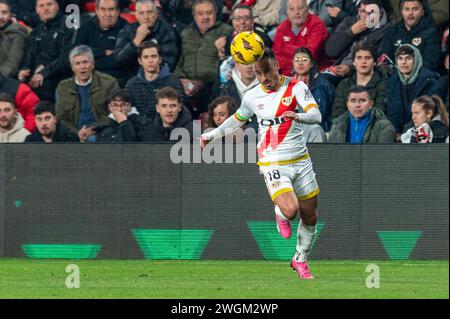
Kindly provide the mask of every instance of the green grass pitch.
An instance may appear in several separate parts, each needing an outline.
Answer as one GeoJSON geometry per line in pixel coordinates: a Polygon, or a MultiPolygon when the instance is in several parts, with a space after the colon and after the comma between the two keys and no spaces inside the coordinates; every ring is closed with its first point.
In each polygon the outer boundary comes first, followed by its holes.
{"type": "Polygon", "coordinates": [[[209,261],[205,260],[189,261],[176,260],[154,261],[120,260],[42,260],[20,259],[0,259],[0,298],[48,298],[52,299],[65,298],[103,298],[194,299],[206,298],[219,299],[262,299],[357,298],[449,298],[449,274],[448,261],[405,260],[401,261],[332,261],[328,260],[310,261],[310,267],[317,279],[309,281],[301,281],[289,266],[289,262],[271,261],[209,261]],[[66,278],[70,275],[64,271],[69,264],[76,264],[80,270],[80,289],[66,289],[66,278]],[[369,289],[365,286],[367,276],[366,267],[371,263],[378,265],[380,272],[380,287],[369,289]]]}

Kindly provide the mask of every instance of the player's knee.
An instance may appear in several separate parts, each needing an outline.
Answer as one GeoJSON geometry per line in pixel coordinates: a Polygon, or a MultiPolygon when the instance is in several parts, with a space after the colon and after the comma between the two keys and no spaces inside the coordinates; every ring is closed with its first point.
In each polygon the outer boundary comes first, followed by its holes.
{"type": "Polygon", "coordinates": [[[289,219],[292,220],[296,217],[297,213],[298,213],[299,207],[297,203],[292,203],[288,202],[290,203],[286,203],[281,207],[280,208],[283,213],[284,216],[289,219]]]}

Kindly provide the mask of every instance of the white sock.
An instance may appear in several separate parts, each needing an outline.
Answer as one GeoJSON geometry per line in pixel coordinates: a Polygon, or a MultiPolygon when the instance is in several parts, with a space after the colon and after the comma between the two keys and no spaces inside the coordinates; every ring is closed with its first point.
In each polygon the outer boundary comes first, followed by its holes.
{"type": "Polygon", "coordinates": [[[316,226],[306,226],[300,219],[300,222],[297,231],[297,242],[295,258],[297,262],[304,262],[306,261],[312,245],[314,241],[316,233],[316,226]]]}
{"type": "Polygon", "coordinates": [[[275,207],[275,212],[277,216],[286,221],[288,221],[290,220],[286,218],[279,207],[276,204],[275,207]]]}

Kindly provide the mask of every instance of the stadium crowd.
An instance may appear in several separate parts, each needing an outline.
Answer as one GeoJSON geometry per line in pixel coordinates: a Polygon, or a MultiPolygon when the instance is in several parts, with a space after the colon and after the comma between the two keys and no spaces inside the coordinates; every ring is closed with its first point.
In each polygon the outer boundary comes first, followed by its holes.
{"type": "MultiPolygon", "coordinates": [[[[243,94],[258,84],[251,66],[236,63],[230,55],[230,44],[236,34],[243,31],[253,31],[260,35],[267,47],[273,48],[282,74],[305,82],[319,105],[322,116],[322,125],[303,125],[307,142],[352,143],[409,143],[448,142],[449,113],[448,84],[449,57],[448,52],[448,0],[154,0],[98,0],[94,1],[34,0],[0,0],[0,143],[43,142],[168,142],[172,129],[182,127],[192,130],[192,120],[200,119],[203,131],[218,126],[239,107],[243,94]]],[[[252,118],[245,126],[257,129],[256,119],[252,118]]]]}

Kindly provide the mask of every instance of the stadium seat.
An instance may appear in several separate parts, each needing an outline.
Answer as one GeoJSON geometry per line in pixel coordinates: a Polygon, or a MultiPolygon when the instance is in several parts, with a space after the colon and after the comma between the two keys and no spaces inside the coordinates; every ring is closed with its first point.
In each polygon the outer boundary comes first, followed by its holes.
{"type": "Polygon", "coordinates": [[[89,1],[84,4],[84,8],[87,13],[95,13],[95,1],[89,1]]]}

